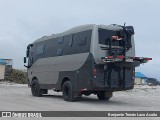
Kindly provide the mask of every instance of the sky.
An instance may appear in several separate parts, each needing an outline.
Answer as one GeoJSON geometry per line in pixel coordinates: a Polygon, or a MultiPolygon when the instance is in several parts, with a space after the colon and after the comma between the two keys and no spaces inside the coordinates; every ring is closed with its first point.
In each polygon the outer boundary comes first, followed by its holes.
{"type": "Polygon", "coordinates": [[[43,36],[57,33],[62,32],[76,26],[87,24],[103,24],[107,25],[112,24],[116,24],[123,25],[126,21],[126,25],[130,25],[134,26],[135,32],[136,56],[143,57],[150,57],[154,59],[141,66],[136,68],[136,71],[140,71],[148,77],[156,78],[160,81],[160,17],[160,0],[0,0],[0,58],[9,58],[13,59],[13,67],[17,69],[24,69],[23,65],[23,57],[25,56],[26,50],[27,45],[37,39],[43,36]]]}

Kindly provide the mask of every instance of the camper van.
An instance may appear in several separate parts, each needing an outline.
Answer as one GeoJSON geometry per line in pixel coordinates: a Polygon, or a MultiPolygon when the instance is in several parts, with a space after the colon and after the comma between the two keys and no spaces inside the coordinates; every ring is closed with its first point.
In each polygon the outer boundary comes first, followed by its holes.
{"type": "Polygon", "coordinates": [[[114,91],[121,91],[126,90],[133,89],[134,83],[135,71],[135,67],[138,67],[140,64],[145,63],[152,58],[135,57],[134,30],[133,26],[122,26],[113,24],[111,25],[101,25],[89,24],[75,27],[64,32],[43,37],[34,41],[33,43],[29,44],[27,48],[26,57],[24,57],[24,63],[28,70],[28,84],[31,90],[33,96],[42,96],[43,94],[47,94],[50,89],[58,92],[62,91],[63,97],[65,101],[72,101],[76,100],[83,95],[89,96],[89,95],[93,94],[97,95],[98,99],[107,101],[111,98],[114,91]]]}

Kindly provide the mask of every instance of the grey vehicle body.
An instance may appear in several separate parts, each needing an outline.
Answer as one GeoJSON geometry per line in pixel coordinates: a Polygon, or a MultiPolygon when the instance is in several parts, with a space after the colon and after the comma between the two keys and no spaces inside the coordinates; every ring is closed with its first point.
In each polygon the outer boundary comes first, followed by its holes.
{"type": "Polygon", "coordinates": [[[132,59],[131,61],[127,61],[128,58],[135,58],[134,30],[132,26],[126,27],[121,26],[117,25],[97,25],[92,24],[88,25],[84,25],[73,28],[65,32],[48,36],[45,36],[35,41],[27,47],[28,69],[28,83],[30,87],[34,79],[38,80],[41,89],[46,89],[44,90],[52,89],[56,91],[62,91],[62,86],[65,81],[71,81],[73,91],[79,93],[88,95],[92,93],[96,94],[97,92],[101,91],[105,91],[111,93],[114,91],[132,89],[134,85],[134,75],[135,67],[140,65],[143,61],[132,59]],[[115,40],[115,42],[112,42],[111,37],[115,35],[119,36],[123,36],[125,40],[122,43],[121,40],[115,40]],[[131,33],[126,39],[126,34],[123,29],[131,31],[131,33]],[[115,59],[107,59],[106,56],[113,56],[115,59]],[[120,56],[125,57],[122,59],[116,58],[115,56],[120,56]],[[127,39],[130,42],[126,43],[127,39]],[[118,49],[113,47],[118,46],[118,49]],[[104,37],[108,35],[108,37],[104,37]]]}

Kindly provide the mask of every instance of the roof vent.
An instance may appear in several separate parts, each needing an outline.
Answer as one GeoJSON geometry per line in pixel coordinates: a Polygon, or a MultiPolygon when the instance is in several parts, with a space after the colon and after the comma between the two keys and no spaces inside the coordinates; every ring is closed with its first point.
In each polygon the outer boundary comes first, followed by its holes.
{"type": "Polygon", "coordinates": [[[40,37],[43,38],[48,37],[46,36],[42,36],[44,37],[40,37]]]}
{"type": "Polygon", "coordinates": [[[111,26],[120,26],[121,28],[121,25],[113,24],[108,25],[111,26]]]}

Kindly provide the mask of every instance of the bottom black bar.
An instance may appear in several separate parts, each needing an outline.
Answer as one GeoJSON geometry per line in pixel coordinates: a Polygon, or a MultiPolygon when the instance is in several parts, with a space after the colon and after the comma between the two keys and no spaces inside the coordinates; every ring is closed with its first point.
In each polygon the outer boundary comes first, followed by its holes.
{"type": "Polygon", "coordinates": [[[160,117],[160,111],[0,111],[0,117],[160,117]]]}

